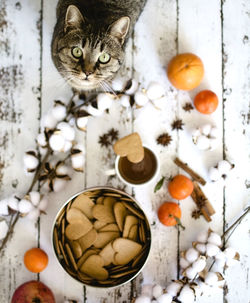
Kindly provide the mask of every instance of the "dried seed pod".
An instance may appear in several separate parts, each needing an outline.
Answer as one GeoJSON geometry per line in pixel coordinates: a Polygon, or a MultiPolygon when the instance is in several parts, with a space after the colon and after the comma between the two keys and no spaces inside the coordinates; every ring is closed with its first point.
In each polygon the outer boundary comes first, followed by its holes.
{"type": "Polygon", "coordinates": [[[149,83],[147,90],[147,97],[151,100],[155,100],[160,98],[164,96],[165,95],[165,91],[163,86],[157,82],[153,82],[149,83]]]}
{"type": "Polygon", "coordinates": [[[63,120],[66,116],[67,112],[65,104],[61,101],[57,100],[54,103],[54,105],[52,109],[51,108],[51,113],[52,115],[58,122],[63,120]]]}
{"type": "Polygon", "coordinates": [[[35,171],[39,164],[39,162],[36,151],[32,150],[30,150],[26,152],[23,158],[24,166],[27,172],[31,173],[35,171]]]}
{"type": "Polygon", "coordinates": [[[145,92],[141,91],[137,91],[134,96],[135,102],[138,106],[143,106],[147,104],[149,100],[145,92]]]}
{"type": "Polygon", "coordinates": [[[97,106],[99,110],[103,112],[104,111],[108,109],[112,106],[113,100],[113,95],[108,93],[101,93],[97,95],[97,106]]]}

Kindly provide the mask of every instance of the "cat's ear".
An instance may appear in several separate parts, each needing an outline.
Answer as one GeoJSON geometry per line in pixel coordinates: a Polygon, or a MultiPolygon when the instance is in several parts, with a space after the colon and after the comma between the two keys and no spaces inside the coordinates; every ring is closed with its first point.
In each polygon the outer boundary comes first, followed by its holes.
{"type": "Polygon", "coordinates": [[[129,30],[130,22],[130,18],[126,16],[122,17],[113,23],[111,25],[109,28],[109,33],[114,37],[122,44],[124,43],[126,36],[129,30]]]}
{"type": "Polygon", "coordinates": [[[84,22],[84,19],[81,13],[77,7],[73,5],[69,5],[67,9],[66,16],[65,15],[65,20],[64,31],[66,32],[68,28],[80,28],[84,22]]]}

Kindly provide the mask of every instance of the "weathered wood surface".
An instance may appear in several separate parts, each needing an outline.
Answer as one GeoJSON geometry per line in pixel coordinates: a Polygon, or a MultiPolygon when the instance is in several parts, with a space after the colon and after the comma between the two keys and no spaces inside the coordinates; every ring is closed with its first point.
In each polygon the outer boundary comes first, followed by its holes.
{"type": "MultiPolygon", "coordinates": [[[[76,174],[64,193],[51,194],[47,216],[42,216],[39,224],[33,225],[21,218],[12,239],[8,244],[1,259],[0,280],[0,302],[9,302],[14,289],[20,284],[37,277],[25,270],[22,260],[24,251],[33,246],[39,245],[48,252],[50,260],[49,265],[40,275],[40,279],[52,288],[59,303],[66,297],[89,303],[104,302],[130,302],[132,295],[139,291],[139,282],[143,277],[145,282],[155,282],[164,285],[178,276],[177,268],[179,252],[189,247],[195,238],[197,231],[208,226],[204,219],[195,220],[190,217],[195,204],[188,198],[180,202],[183,214],[183,223],[186,227],[186,231],[178,231],[174,228],[167,229],[159,223],[156,214],[157,209],[162,202],[171,199],[165,187],[154,195],[152,185],[144,189],[137,189],[133,191],[138,201],[144,209],[152,225],[153,247],[149,260],[141,275],[134,281],[118,289],[106,291],[87,288],[76,282],[63,272],[52,253],[51,240],[51,229],[55,215],[62,204],[72,194],[86,187],[101,185],[124,186],[115,178],[108,178],[103,171],[113,167],[114,156],[111,149],[100,148],[98,137],[113,127],[119,129],[119,135],[124,136],[134,129],[140,133],[144,142],[156,149],[160,156],[161,164],[161,175],[168,177],[180,171],[172,161],[177,155],[208,180],[207,169],[225,157],[236,165],[234,176],[224,185],[208,183],[204,187],[204,191],[212,203],[216,211],[210,226],[216,231],[221,233],[241,212],[248,203],[249,195],[249,165],[247,156],[249,152],[250,38],[250,2],[246,0],[214,0],[207,2],[196,0],[148,0],[147,6],[136,26],[134,34],[127,47],[126,63],[121,74],[127,77],[135,77],[146,87],[151,80],[158,81],[164,85],[168,101],[164,109],[160,111],[151,106],[130,112],[115,104],[108,114],[89,120],[87,132],[81,139],[87,148],[85,174],[76,174]],[[195,90],[189,93],[177,91],[171,87],[165,75],[165,68],[171,57],[178,53],[189,51],[195,53],[201,57],[205,65],[206,75],[200,86],[195,90]],[[216,123],[220,130],[220,145],[214,152],[200,152],[191,144],[190,131],[193,127],[206,122],[216,123]],[[215,91],[220,98],[220,106],[212,116],[204,117],[194,110],[190,114],[182,109],[185,103],[190,101],[197,91],[206,88],[215,91]],[[172,143],[165,148],[156,144],[155,138],[165,130],[172,135],[172,143]],[[177,118],[183,119],[184,131],[171,130],[171,123],[177,118]]],[[[58,74],[50,59],[50,42],[55,20],[55,11],[56,1],[26,1],[1,0],[0,5],[0,191],[1,199],[14,191],[25,193],[30,183],[30,177],[24,177],[22,162],[22,155],[29,148],[34,147],[34,140],[38,131],[40,118],[50,107],[54,99],[61,96],[67,101],[71,95],[71,91],[58,74]]],[[[219,302],[237,302],[248,303],[250,295],[249,284],[249,218],[246,218],[229,241],[241,253],[241,263],[225,272],[228,290],[212,290],[198,299],[198,303],[219,302]]],[[[130,188],[125,188],[127,192],[132,192],[130,188]]]]}

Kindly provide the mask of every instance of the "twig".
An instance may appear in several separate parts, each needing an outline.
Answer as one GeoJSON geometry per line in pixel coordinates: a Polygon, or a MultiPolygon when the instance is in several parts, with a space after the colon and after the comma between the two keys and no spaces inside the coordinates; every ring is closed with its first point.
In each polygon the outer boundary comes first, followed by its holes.
{"type": "Polygon", "coordinates": [[[174,163],[188,173],[194,180],[198,182],[202,185],[205,185],[206,183],[206,181],[198,174],[191,169],[187,164],[183,162],[177,157],[176,159],[175,157],[174,163]]]}
{"type": "Polygon", "coordinates": [[[0,247],[0,253],[2,253],[2,251],[6,244],[9,238],[12,234],[14,230],[14,227],[18,220],[20,216],[20,214],[21,213],[17,212],[14,220],[11,224],[11,226],[10,226],[6,235],[4,238],[0,247]]]}

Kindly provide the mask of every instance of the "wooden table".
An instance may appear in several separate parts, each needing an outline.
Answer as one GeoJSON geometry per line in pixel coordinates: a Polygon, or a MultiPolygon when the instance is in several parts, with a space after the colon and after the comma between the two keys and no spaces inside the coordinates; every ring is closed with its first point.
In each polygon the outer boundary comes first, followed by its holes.
{"type": "MultiPolygon", "coordinates": [[[[250,42],[250,0],[207,1],[191,0],[149,0],[143,13],[127,46],[126,62],[121,74],[126,78],[135,77],[146,87],[150,81],[158,81],[164,86],[168,100],[165,110],[160,111],[149,105],[142,109],[125,110],[118,103],[111,108],[110,113],[97,118],[90,118],[86,132],[79,138],[86,147],[85,173],[75,173],[72,180],[62,193],[50,194],[47,215],[43,215],[38,223],[32,224],[26,219],[19,219],[12,238],[1,257],[0,276],[0,303],[9,303],[13,292],[17,286],[31,279],[39,279],[45,283],[53,290],[57,302],[62,303],[65,297],[89,303],[106,302],[130,302],[131,297],[137,293],[142,276],[145,282],[156,282],[164,286],[177,277],[177,264],[180,251],[190,247],[198,232],[209,227],[221,234],[238,216],[247,205],[249,196],[249,168],[247,156],[249,149],[250,42]],[[161,203],[171,199],[165,185],[156,195],[153,191],[155,183],[143,189],[133,190],[135,196],[145,211],[152,225],[153,246],[149,260],[141,275],[134,281],[114,290],[106,291],[83,287],[64,273],[53,255],[51,243],[51,228],[55,215],[66,199],[76,192],[91,186],[102,185],[123,186],[117,178],[108,178],[103,171],[112,167],[114,156],[111,148],[101,148],[98,142],[99,136],[113,127],[118,129],[120,138],[133,130],[139,132],[144,142],[157,150],[161,161],[161,175],[169,177],[181,172],[172,161],[177,155],[207,180],[207,184],[203,189],[216,211],[209,226],[202,216],[198,221],[190,217],[195,205],[190,197],[180,202],[183,214],[182,220],[185,231],[165,227],[158,222],[156,211],[161,203]],[[178,91],[171,86],[166,77],[165,69],[170,59],[177,53],[192,52],[202,57],[205,67],[205,76],[200,86],[190,92],[178,91]],[[218,125],[220,133],[220,144],[216,150],[208,152],[199,151],[193,144],[190,136],[191,129],[207,122],[218,125]],[[183,105],[191,100],[197,92],[203,89],[211,89],[219,96],[219,106],[214,114],[207,116],[201,115],[195,110],[189,112],[183,111],[183,105]],[[38,276],[27,271],[22,262],[24,251],[38,245],[49,254],[49,266],[38,276]],[[208,169],[224,157],[235,164],[235,173],[225,184],[209,182],[208,169]],[[172,135],[172,143],[166,147],[156,144],[156,137],[165,131],[172,135]],[[184,122],[184,131],[171,130],[171,123],[178,118],[184,122]]],[[[0,193],[2,199],[15,191],[23,195],[31,183],[31,178],[24,175],[22,160],[24,152],[31,147],[35,147],[35,139],[38,133],[41,118],[51,107],[55,98],[61,97],[67,102],[71,95],[71,91],[58,74],[52,63],[50,55],[50,44],[55,18],[56,1],[40,0],[26,0],[18,2],[13,0],[1,0],[0,5],[0,170],[0,193]]],[[[225,271],[227,289],[213,289],[198,299],[199,303],[217,302],[248,303],[250,298],[249,283],[249,216],[242,223],[230,239],[229,243],[237,249],[241,256],[240,264],[225,271]]],[[[132,193],[131,188],[124,188],[127,192],[132,193]]]]}

